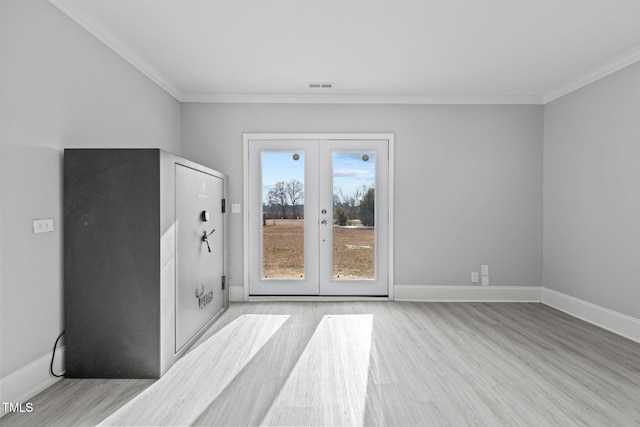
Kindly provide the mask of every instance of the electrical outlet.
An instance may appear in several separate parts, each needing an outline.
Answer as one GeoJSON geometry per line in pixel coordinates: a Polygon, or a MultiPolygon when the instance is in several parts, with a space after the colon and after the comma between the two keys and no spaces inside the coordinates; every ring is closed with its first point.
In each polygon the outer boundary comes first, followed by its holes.
{"type": "Polygon", "coordinates": [[[34,219],[33,222],[33,230],[34,234],[49,232],[53,232],[54,228],[53,219],[49,218],[47,219],[34,219]]]}
{"type": "Polygon", "coordinates": [[[482,276],[482,286],[489,286],[489,276],[482,276]]]}
{"type": "Polygon", "coordinates": [[[482,265],[482,275],[485,276],[489,275],[489,266],[487,265],[482,265]]]}
{"type": "Polygon", "coordinates": [[[478,272],[472,272],[471,275],[471,282],[474,283],[478,283],[479,279],[479,277],[478,272]]]}
{"type": "Polygon", "coordinates": [[[232,203],[231,206],[231,212],[234,213],[241,213],[241,204],[239,203],[232,203]]]}

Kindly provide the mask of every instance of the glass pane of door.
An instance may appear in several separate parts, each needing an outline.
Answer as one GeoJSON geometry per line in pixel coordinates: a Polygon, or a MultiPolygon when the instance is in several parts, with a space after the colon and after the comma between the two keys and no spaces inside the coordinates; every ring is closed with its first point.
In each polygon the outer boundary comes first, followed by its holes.
{"type": "Polygon", "coordinates": [[[376,275],[375,267],[376,263],[375,215],[376,152],[332,152],[333,208],[334,226],[333,224],[332,280],[358,280],[375,279],[376,275]]]}
{"type": "Polygon", "coordinates": [[[304,213],[304,171],[305,157],[304,152],[262,152],[262,253],[261,275],[263,279],[305,279],[305,257],[304,244],[305,240],[304,213]]]}

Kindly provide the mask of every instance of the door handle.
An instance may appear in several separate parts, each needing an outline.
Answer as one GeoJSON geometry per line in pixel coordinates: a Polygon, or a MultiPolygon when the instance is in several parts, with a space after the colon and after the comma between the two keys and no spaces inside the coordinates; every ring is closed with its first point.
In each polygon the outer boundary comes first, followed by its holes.
{"type": "Polygon", "coordinates": [[[215,232],[215,229],[213,229],[208,235],[206,231],[204,231],[202,237],[202,241],[206,243],[207,244],[208,252],[212,252],[210,246],[208,238],[215,232]]]}

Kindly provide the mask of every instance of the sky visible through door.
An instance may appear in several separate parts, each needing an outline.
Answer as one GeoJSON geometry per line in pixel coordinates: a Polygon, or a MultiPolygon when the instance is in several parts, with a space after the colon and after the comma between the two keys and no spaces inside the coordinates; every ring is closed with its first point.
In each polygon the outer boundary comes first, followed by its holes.
{"type": "MultiPolygon", "coordinates": [[[[373,187],[375,182],[375,153],[334,153],[333,157],[334,167],[334,192],[338,187],[346,194],[352,194],[363,186],[373,187]],[[365,162],[361,157],[365,154],[369,156],[369,160],[365,162]]],[[[304,162],[292,160],[293,152],[263,152],[262,173],[263,195],[267,195],[275,183],[284,179],[293,179],[304,182],[304,162]]],[[[302,156],[303,152],[298,154],[302,156]]]]}

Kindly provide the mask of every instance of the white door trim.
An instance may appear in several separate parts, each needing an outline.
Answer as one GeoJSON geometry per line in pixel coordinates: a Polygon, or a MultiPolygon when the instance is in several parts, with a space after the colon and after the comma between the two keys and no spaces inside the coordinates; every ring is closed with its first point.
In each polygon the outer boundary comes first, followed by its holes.
{"type": "Polygon", "coordinates": [[[302,133],[244,133],[243,138],[243,263],[244,276],[243,291],[243,302],[249,302],[249,256],[250,252],[249,241],[249,140],[256,140],[375,140],[387,140],[389,148],[389,188],[388,192],[389,200],[389,223],[388,230],[389,234],[388,245],[389,254],[388,259],[388,299],[393,301],[394,255],[394,133],[355,133],[351,134],[331,133],[316,133],[312,134],[302,133]]]}

